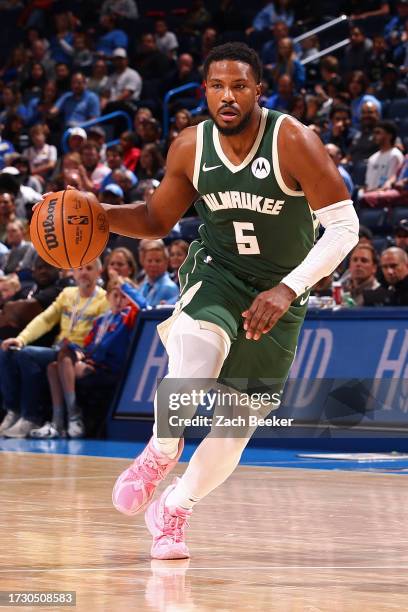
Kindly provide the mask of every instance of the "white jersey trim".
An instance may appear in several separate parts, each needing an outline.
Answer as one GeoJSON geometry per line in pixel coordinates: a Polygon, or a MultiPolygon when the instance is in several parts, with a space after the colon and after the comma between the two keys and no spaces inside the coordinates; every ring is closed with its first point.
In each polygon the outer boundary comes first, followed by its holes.
{"type": "Polygon", "coordinates": [[[221,145],[219,138],[219,132],[215,124],[213,126],[213,141],[216,152],[220,160],[224,165],[228,169],[233,173],[237,173],[246,167],[254,158],[264,134],[268,113],[268,109],[262,108],[261,118],[258,133],[251,149],[241,164],[237,165],[232,164],[223,151],[221,145]]]}
{"type": "Polygon", "coordinates": [[[197,125],[196,138],[195,162],[194,167],[193,180],[193,184],[197,192],[198,190],[198,186],[200,170],[201,161],[202,157],[203,145],[203,139],[204,121],[197,125]]]}
{"type": "Polygon", "coordinates": [[[272,148],[272,160],[274,172],[277,182],[280,188],[286,195],[298,197],[304,197],[304,191],[296,191],[288,187],[285,183],[282,176],[280,169],[279,161],[278,144],[278,138],[279,130],[283,121],[288,115],[282,114],[277,120],[275,126],[273,135],[272,148]]]}

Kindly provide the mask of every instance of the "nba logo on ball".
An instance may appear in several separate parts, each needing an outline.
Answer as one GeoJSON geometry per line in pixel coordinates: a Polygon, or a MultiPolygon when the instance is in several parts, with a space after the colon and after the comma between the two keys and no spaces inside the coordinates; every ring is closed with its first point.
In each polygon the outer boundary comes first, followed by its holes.
{"type": "Polygon", "coordinates": [[[251,169],[254,176],[259,179],[263,179],[267,177],[270,173],[270,164],[267,159],[263,157],[258,157],[260,158],[255,159],[252,163],[251,169]]]}

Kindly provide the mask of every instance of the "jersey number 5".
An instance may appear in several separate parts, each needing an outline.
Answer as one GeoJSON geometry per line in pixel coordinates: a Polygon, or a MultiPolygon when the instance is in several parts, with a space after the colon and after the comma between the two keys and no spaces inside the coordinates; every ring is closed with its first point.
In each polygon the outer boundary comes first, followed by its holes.
{"type": "Polygon", "coordinates": [[[244,255],[253,255],[260,254],[260,250],[256,235],[245,235],[243,231],[254,231],[254,224],[250,222],[238,222],[234,221],[233,224],[235,232],[236,244],[237,242],[238,253],[244,255]]]}

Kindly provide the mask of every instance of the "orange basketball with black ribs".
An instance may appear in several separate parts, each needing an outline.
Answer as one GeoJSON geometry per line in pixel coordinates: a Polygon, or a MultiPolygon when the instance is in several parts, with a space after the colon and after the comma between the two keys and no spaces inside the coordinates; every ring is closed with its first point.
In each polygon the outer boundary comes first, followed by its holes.
{"type": "Polygon", "coordinates": [[[109,226],[106,212],[93,194],[70,189],[47,195],[41,203],[35,208],[30,226],[31,241],[40,256],[53,266],[64,269],[77,268],[84,266],[93,261],[102,253],[106,246],[109,235],[109,226]]]}

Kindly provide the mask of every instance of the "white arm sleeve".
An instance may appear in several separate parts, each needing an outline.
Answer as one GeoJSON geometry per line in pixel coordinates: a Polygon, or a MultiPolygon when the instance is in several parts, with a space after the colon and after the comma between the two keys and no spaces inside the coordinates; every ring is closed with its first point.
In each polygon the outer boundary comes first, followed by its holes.
{"type": "Polygon", "coordinates": [[[359,222],[352,200],[345,200],[330,205],[314,212],[318,220],[325,229],[324,234],[313,247],[303,261],[280,281],[296,292],[296,296],[300,296],[316,284],[322,278],[332,273],[356,244],[359,239],[359,222]]]}

